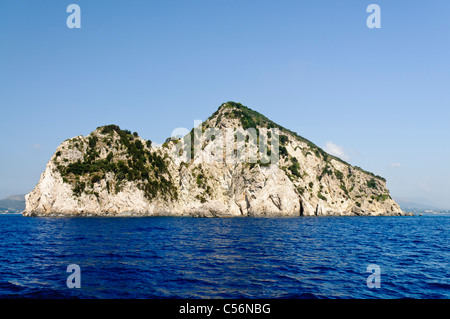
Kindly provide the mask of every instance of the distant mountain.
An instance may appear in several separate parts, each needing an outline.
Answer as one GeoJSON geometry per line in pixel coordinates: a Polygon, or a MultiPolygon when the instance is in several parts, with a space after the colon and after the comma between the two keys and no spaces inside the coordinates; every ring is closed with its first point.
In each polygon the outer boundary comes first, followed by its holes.
{"type": "Polygon", "coordinates": [[[415,198],[411,198],[395,197],[394,199],[400,206],[402,210],[413,209],[425,209],[436,210],[440,209],[438,206],[425,199],[415,198]]]}
{"type": "Polygon", "coordinates": [[[21,212],[25,210],[25,195],[14,195],[7,198],[0,200],[0,211],[5,211],[7,210],[13,212],[21,212]]]}

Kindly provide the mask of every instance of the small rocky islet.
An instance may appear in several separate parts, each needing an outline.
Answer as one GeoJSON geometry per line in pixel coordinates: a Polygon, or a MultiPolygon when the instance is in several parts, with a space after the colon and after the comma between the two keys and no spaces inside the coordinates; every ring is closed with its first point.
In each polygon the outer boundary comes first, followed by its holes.
{"type": "MultiPolygon", "coordinates": [[[[207,217],[271,216],[386,215],[404,215],[400,207],[390,196],[385,179],[346,162],[326,152],[308,140],[270,120],[261,114],[239,103],[229,102],[223,104],[209,118],[184,137],[170,138],[161,146],[153,145],[151,141],[142,139],[138,134],[113,125],[99,127],[87,136],[78,136],[64,141],[55,151],[37,185],[26,197],[24,216],[184,216],[207,217]],[[242,134],[245,146],[252,141],[247,132],[257,132],[256,140],[271,136],[275,129],[278,135],[277,146],[277,162],[266,160],[272,156],[270,144],[264,154],[249,162],[226,156],[224,145],[234,144],[237,134],[242,134]],[[214,133],[200,140],[200,145],[193,143],[198,132],[202,134],[214,133]],[[234,134],[220,134],[226,131],[234,134]]],[[[238,145],[232,147],[234,154],[238,145]]]]}

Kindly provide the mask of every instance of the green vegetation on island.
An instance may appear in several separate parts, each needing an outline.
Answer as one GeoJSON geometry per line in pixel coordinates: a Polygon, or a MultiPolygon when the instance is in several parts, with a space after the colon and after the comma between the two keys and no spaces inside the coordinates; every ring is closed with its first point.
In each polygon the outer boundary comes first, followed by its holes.
{"type": "MultiPolygon", "coordinates": [[[[65,182],[73,185],[73,194],[80,197],[83,192],[95,194],[93,190],[95,184],[104,180],[107,174],[112,173],[113,182],[107,181],[108,191],[120,192],[123,184],[127,181],[137,183],[139,189],[143,190],[146,197],[152,199],[159,195],[166,199],[174,199],[178,197],[177,190],[171,179],[170,173],[168,169],[168,160],[163,158],[157,151],[151,150],[151,142],[142,143],[137,133],[132,134],[127,130],[122,130],[116,125],[109,125],[96,129],[100,134],[101,139],[96,135],[89,136],[87,148],[83,159],[66,165],[58,162],[58,169],[65,182]],[[108,155],[104,158],[100,158],[100,149],[109,149],[108,155]],[[111,145],[115,134],[119,135],[115,145],[111,145]],[[120,156],[115,156],[114,152],[120,156]]],[[[57,153],[56,160],[61,155],[57,153]]]]}

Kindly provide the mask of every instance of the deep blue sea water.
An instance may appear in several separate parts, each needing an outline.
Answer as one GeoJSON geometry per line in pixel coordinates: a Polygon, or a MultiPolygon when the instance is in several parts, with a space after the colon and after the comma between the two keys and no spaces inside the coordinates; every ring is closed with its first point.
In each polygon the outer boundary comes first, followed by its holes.
{"type": "Polygon", "coordinates": [[[450,216],[267,218],[167,218],[163,217],[145,218],[26,218],[15,214],[0,217],[0,298],[450,298],[449,236],[450,216]],[[81,270],[81,288],[69,289],[65,283],[69,275],[66,271],[69,264],[78,264],[81,270]],[[380,288],[367,288],[366,280],[370,273],[366,272],[368,264],[377,264],[381,267],[380,288]]]}

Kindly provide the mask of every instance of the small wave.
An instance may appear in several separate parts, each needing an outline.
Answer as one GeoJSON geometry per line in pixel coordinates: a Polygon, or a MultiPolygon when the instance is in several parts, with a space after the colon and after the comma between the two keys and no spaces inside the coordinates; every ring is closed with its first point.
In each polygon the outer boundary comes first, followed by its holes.
{"type": "Polygon", "coordinates": [[[206,248],[202,248],[198,250],[200,251],[199,252],[203,253],[208,254],[214,253],[215,251],[214,249],[206,248]]]}
{"type": "Polygon", "coordinates": [[[72,296],[70,293],[66,292],[58,291],[53,289],[47,288],[32,288],[15,280],[4,282],[0,282],[0,287],[1,293],[0,298],[9,299],[13,298],[36,299],[50,299],[73,298],[77,298],[76,296],[72,296]]]}
{"type": "Polygon", "coordinates": [[[427,283],[426,286],[430,288],[435,288],[442,289],[450,291],[450,284],[444,283],[434,282],[430,282],[432,283],[427,283]]]}
{"type": "Polygon", "coordinates": [[[103,258],[120,258],[120,259],[124,258],[121,254],[112,252],[108,252],[110,253],[101,253],[96,256],[96,257],[103,258]]]}
{"type": "Polygon", "coordinates": [[[280,297],[279,299],[319,299],[319,297],[312,293],[294,293],[292,294],[286,294],[280,297]]]}
{"type": "Polygon", "coordinates": [[[29,299],[77,299],[80,298],[68,292],[59,291],[50,289],[45,289],[41,290],[33,289],[34,290],[23,294],[19,297],[29,299]]]}
{"type": "Polygon", "coordinates": [[[210,282],[201,279],[187,278],[176,278],[178,279],[170,280],[171,281],[176,282],[181,284],[196,285],[210,285],[210,282]]]}
{"type": "Polygon", "coordinates": [[[0,290],[5,291],[17,292],[22,291],[26,289],[26,286],[16,281],[8,281],[6,282],[0,282],[0,290]]]}

